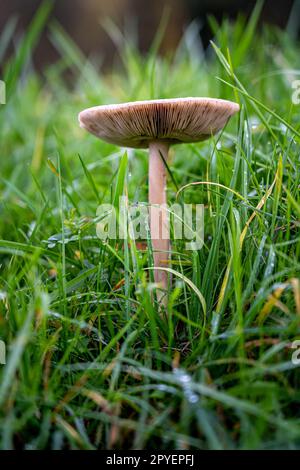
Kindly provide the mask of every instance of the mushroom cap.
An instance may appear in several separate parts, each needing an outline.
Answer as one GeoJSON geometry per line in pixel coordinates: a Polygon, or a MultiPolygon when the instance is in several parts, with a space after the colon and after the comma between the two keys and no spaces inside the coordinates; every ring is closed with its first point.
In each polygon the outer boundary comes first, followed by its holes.
{"type": "Polygon", "coordinates": [[[190,143],[205,140],[222,129],[232,115],[239,111],[239,104],[226,100],[207,98],[191,97],[188,98],[165,99],[142,101],[92,107],[82,111],[79,115],[80,126],[103,140],[122,147],[147,148],[150,142],[159,140],[171,144],[175,144],[183,142],[190,143]]]}

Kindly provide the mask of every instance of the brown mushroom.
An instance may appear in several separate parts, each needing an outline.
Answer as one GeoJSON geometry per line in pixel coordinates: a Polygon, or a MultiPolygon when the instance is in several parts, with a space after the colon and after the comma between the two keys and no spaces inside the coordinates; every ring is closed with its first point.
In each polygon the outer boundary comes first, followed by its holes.
{"type": "MultiPolygon", "coordinates": [[[[97,106],[82,111],[79,115],[80,126],[104,141],[123,147],[142,148],[149,148],[149,193],[150,215],[150,227],[154,257],[154,267],[166,267],[170,254],[169,227],[167,208],[157,206],[166,204],[166,168],[164,160],[168,160],[169,146],[173,144],[198,142],[208,138],[222,129],[232,115],[239,111],[239,104],[225,100],[206,98],[192,98],[165,99],[146,101],[141,101],[112,105],[97,106]]],[[[155,281],[166,291],[168,284],[168,273],[163,270],[154,270],[155,281]]],[[[160,293],[157,298],[162,298],[160,293]]]]}

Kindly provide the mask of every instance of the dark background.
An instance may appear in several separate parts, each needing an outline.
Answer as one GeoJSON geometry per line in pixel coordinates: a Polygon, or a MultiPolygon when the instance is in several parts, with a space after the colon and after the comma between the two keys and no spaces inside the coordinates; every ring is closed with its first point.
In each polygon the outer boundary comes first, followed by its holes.
{"type": "MultiPolygon", "coordinates": [[[[115,47],[102,25],[105,18],[109,18],[122,29],[127,29],[136,32],[137,39],[140,50],[144,51],[148,49],[160,22],[164,8],[169,7],[170,15],[166,32],[161,48],[161,52],[174,49],[178,43],[186,26],[190,24],[193,20],[197,20],[200,26],[200,32],[204,46],[208,44],[211,34],[206,15],[214,15],[220,22],[224,17],[235,18],[239,13],[249,16],[255,5],[256,1],[238,0],[94,0],[54,0],[51,17],[59,22],[80,47],[85,54],[97,54],[102,56],[104,63],[109,63],[114,55],[115,47]]],[[[265,22],[275,24],[282,29],[286,27],[293,11],[293,23],[298,30],[300,11],[300,0],[265,0],[260,20],[260,24],[265,22]]],[[[12,16],[18,17],[18,31],[24,30],[31,20],[37,8],[43,2],[36,0],[0,0],[0,32],[7,21],[12,16]]],[[[36,64],[40,67],[55,60],[57,56],[54,48],[49,39],[49,35],[45,31],[38,46],[35,57],[36,64]]],[[[16,34],[16,42],[18,38],[16,34]]]]}

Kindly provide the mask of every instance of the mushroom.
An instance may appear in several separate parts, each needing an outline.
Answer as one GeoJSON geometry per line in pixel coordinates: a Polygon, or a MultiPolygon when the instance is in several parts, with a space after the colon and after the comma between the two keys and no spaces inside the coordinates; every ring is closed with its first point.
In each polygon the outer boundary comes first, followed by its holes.
{"type": "MultiPolygon", "coordinates": [[[[168,272],[162,269],[155,269],[166,267],[170,256],[170,243],[168,213],[165,205],[167,201],[166,194],[166,167],[165,163],[168,159],[169,146],[173,144],[198,142],[208,138],[222,129],[232,115],[239,111],[239,104],[225,100],[206,98],[190,98],[165,99],[142,101],[111,105],[96,106],[82,111],[79,115],[80,126],[104,141],[123,147],[140,148],[149,148],[149,185],[150,229],[154,258],[154,279],[164,291],[168,286],[168,272]]],[[[159,301],[163,294],[161,292],[156,294],[159,301]]],[[[164,305],[167,298],[165,294],[164,305]]]]}

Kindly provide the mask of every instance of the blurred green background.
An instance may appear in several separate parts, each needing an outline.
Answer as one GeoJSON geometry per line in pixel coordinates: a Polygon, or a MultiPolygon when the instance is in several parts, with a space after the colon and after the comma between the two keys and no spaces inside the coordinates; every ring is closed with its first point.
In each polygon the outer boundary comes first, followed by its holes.
{"type": "MultiPolygon", "coordinates": [[[[220,22],[226,17],[235,19],[242,14],[249,17],[255,6],[256,1],[238,0],[154,0],[150,1],[144,0],[53,0],[53,8],[49,20],[57,20],[85,54],[101,56],[104,64],[109,67],[114,57],[114,45],[106,33],[103,23],[109,18],[121,29],[129,32],[137,41],[140,51],[144,52],[148,50],[160,22],[164,10],[168,10],[170,15],[166,32],[161,45],[161,52],[174,51],[178,45],[183,33],[192,22],[198,27],[202,42],[205,48],[212,37],[212,32],[207,18],[211,15],[220,22]]],[[[273,24],[281,28],[288,27],[292,35],[299,35],[300,4],[298,0],[266,0],[260,16],[260,27],[265,23],[273,24]]],[[[40,0],[13,0],[1,2],[0,21],[0,32],[8,20],[15,16],[18,20],[18,30],[23,31],[28,26],[41,2],[40,0]]],[[[42,35],[34,56],[36,65],[41,69],[46,63],[57,61],[58,55],[45,30],[42,35]]]]}

